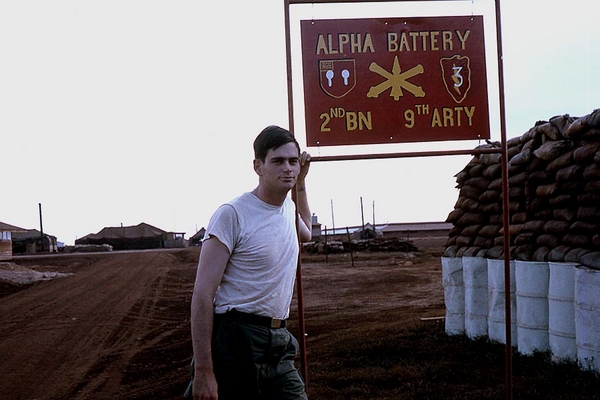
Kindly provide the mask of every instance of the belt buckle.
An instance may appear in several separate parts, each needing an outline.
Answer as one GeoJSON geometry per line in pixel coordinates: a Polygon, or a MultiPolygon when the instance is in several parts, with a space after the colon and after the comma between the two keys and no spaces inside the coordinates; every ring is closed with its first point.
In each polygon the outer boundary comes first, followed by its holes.
{"type": "Polygon", "coordinates": [[[281,319],[273,318],[271,320],[271,328],[275,329],[280,328],[282,324],[282,320],[281,319]]]}

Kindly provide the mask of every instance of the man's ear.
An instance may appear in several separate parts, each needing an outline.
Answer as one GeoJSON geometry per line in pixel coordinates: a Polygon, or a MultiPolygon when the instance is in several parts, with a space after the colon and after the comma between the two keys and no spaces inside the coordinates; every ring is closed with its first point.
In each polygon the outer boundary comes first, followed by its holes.
{"type": "Polygon", "coordinates": [[[262,161],[258,159],[254,159],[253,162],[253,167],[257,175],[261,176],[262,174],[262,165],[263,165],[262,161]]]}

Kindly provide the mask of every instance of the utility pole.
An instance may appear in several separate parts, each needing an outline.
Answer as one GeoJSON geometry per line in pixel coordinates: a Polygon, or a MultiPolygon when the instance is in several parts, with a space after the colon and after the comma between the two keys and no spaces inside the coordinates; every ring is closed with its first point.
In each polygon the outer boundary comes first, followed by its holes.
{"type": "Polygon", "coordinates": [[[372,208],[373,218],[372,216],[373,222],[373,232],[375,235],[376,237],[376,230],[375,213],[375,202],[374,200],[372,204],[372,208]]]}
{"type": "Polygon", "coordinates": [[[363,200],[362,195],[360,198],[361,212],[362,226],[361,224],[362,230],[363,234],[364,232],[365,226],[364,217],[363,200]]]}
{"type": "Polygon", "coordinates": [[[335,229],[334,212],[333,201],[332,199],[330,200],[331,206],[331,210],[332,228],[332,234],[335,238],[335,229]]]}
{"type": "Polygon", "coordinates": [[[43,231],[42,214],[42,207],[41,203],[38,203],[39,209],[40,228],[41,236],[41,250],[43,253],[44,249],[44,235],[43,231]]]}

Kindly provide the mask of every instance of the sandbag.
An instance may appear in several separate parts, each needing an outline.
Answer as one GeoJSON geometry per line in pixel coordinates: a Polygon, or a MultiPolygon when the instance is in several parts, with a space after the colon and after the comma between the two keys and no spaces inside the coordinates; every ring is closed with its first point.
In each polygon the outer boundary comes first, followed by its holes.
{"type": "Polygon", "coordinates": [[[502,226],[500,225],[485,225],[479,232],[480,235],[487,238],[493,238],[499,235],[502,228],[502,226]]]}
{"type": "Polygon", "coordinates": [[[522,232],[531,232],[540,233],[544,232],[544,227],[547,221],[539,220],[532,220],[525,222],[522,226],[522,232]]]}
{"type": "MultiPolygon", "coordinates": [[[[500,165],[502,156],[501,153],[492,153],[488,154],[483,154],[479,155],[480,163],[486,166],[486,170],[488,166],[496,166],[500,165]]],[[[485,169],[484,172],[485,174],[485,169]]]]}
{"type": "Polygon", "coordinates": [[[568,251],[566,255],[564,257],[564,261],[566,262],[575,263],[579,263],[580,257],[584,254],[588,253],[590,251],[586,249],[576,248],[577,249],[572,249],[568,251]]]}
{"type": "Polygon", "coordinates": [[[536,248],[534,245],[523,245],[517,246],[511,249],[511,258],[515,260],[531,261],[536,248]]]}
{"type": "Polygon", "coordinates": [[[559,141],[550,141],[543,144],[537,149],[532,152],[537,158],[548,161],[555,159],[567,151],[572,147],[572,142],[565,140],[559,141]]]}
{"type": "Polygon", "coordinates": [[[531,232],[521,232],[515,237],[514,242],[514,244],[518,246],[527,245],[531,245],[535,244],[535,239],[537,235],[535,233],[531,232]]]}
{"type": "Polygon", "coordinates": [[[478,234],[482,227],[482,225],[469,225],[462,230],[461,235],[462,236],[474,237],[478,234]]]}
{"type": "Polygon", "coordinates": [[[543,226],[543,232],[547,233],[548,234],[565,234],[569,229],[569,223],[565,221],[560,221],[550,220],[552,221],[547,221],[543,226]]]}
{"type": "Polygon", "coordinates": [[[595,181],[591,181],[586,183],[585,186],[584,191],[588,193],[600,193],[600,181],[596,180],[595,181]]]}
{"type": "Polygon", "coordinates": [[[558,128],[548,122],[545,122],[537,127],[537,130],[541,133],[547,137],[552,140],[559,140],[563,138],[563,137],[558,128]]]}
{"type": "Polygon", "coordinates": [[[457,208],[452,211],[449,214],[445,221],[445,222],[454,224],[463,216],[465,212],[461,209],[457,208]]]}
{"type": "Polygon", "coordinates": [[[444,253],[444,257],[447,257],[452,258],[456,257],[457,252],[459,248],[455,245],[451,246],[447,246],[445,249],[444,253]]]}
{"type": "Polygon", "coordinates": [[[504,250],[503,246],[495,246],[487,250],[487,257],[491,259],[499,259],[504,257],[504,250]]]}
{"type": "Polygon", "coordinates": [[[538,247],[535,251],[532,256],[532,260],[535,261],[547,261],[548,254],[550,253],[551,249],[547,247],[538,247]]]}
{"type": "Polygon", "coordinates": [[[503,180],[501,177],[491,181],[488,187],[489,190],[502,190],[503,180]]]}
{"type": "Polygon", "coordinates": [[[582,136],[582,139],[591,140],[597,140],[599,137],[600,139],[600,129],[598,128],[593,128],[585,131],[582,136]]]}
{"type": "Polygon", "coordinates": [[[569,231],[573,233],[592,234],[600,231],[600,226],[598,223],[594,223],[587,221],[577,221],[569,226],[569,231]]]}
{"type": "Polygon", "coordinates": [[[600,142],[592,142],[590,143],[584,144],[574,150],[573,154],[573,158],[576,163],[582,165],[588,165],[593,162],[594,158],[596,154],[600,148],[600,142]]]}
{"type": "Polygon", "coordinates": [[[463,186],[465,182],[469,179],[469,175],[467,171],[463,169],[463,170],[458,173],[454,176],[458,185],[457,187],[463,186]]]}
{"type": "Polygon", "coordinates": [[[572,249],[571,247],[563,245],[560,245],[553,248],[548,255],[548,261],[561,262],[565,260],[566,256],[572,249]]]}
{"type": "Polygon", "coordinates": [[[557,158],[549,162],[545,170],[548,172],[554,172],[564,167],[572,164],[573,160],[573,156],[575,149],[570,149],[563,154],[557,158]]]}
{"type": "Polygon", "coordinates": [[[510,149],[518,148],[521,145],[522,141],[522,136],[520,137],[516,136],[518,137],[513,137],[507,140],[507,148],[510,149]]]}
{"type": "Polygon", "coordinates": [[[576,198],[578,206],[595,206],[599,204],[600,204],[600,192],[596,192],[592,193],[584,193],[576,197],[578,198],[576,198]]]}
{"type": "Polygon", "coordinates": [[[577,213],[576,211],[571,209],[565,208],[561,208],[559,209],[554,209],[552,213],[553,213],[554,218],[557,220],[563,221],[572,222],[575,220],[577,213]]]}
{"type": "Polygon", "coordinates": [[[534,212],[531,215],[532,218],[540,220],[549,220],[553,218],[553,214],[552,209],[548,208],[544,208],[546,209],[541,209],[534,212]]]}
{"type": "Polygon", "coordinates": [[[563,244],[569,246],[573,248],[589,248],[592,243],[590,235],[575,234],[569,233],[564,236],[562,240],[563,244]]]}
{"type": "Polygon", "coordinates": [[[600,128],[600,108],[593,110],[589,115],[587,119],[588,123],[591,128],[600,128]]]}
{"type": "Polygon", "coordinates": [[[536,244],[543,247],[553,248],[557,247],[560,243],[560,239],[557,237],[553,235],[549,234],[542,234],[536,238],[536,244]]]}
{"type": "Polygon", "coordinates": [[[568,194],[563,194],[550,198],[548,201],[549,205],[553,207],[565,207],[576,204],[576,200],[572,195],[568,194]]]}
{"type": "Polygon", "coordinates": [[[489,186],[490,180],[485,178],[482,176],[478,176],[474,177],[468,181],[468,185],[469,185],[482,190],[487,190],[488,186],[489,186]]]}
{"type": "Polygon", "coordinates": [[[511,217],[511,222],[514,224],[523,224],[527,219],[527,213],[525,212],[520,212],[518,213],[514,213],[511,217]]]}
{"type": "Polygon", "coordinates": [[[589,252],[581,256],[579,261],[584,265],[590,268],[595,269],[600,269],[600,251],[592,251],[594,252],[589,252]]]}
{"type": "Polygon", "coordinates": [[[473,247],[466,247],[462,253],[462,257],[476,257],[480,251],[481,250],[479,247],[475,247],[471,246],[473,247]]]}
{"type": "Polygon", "coordinates": [[[479,197],[479,201],[482,203],[493,203],[500,202],[501,200],[501,191],[497,190],[487,190],[479,197]]]}
{"type": "Polygon", "coordinates": [[[574,181],[569,181],[561,182],[560,186],[560,190],[564,193],[577,193],[583,190],[585,185],[585,183],[580,180],[576,180],[574,181]]]}
{"type": "Polygon", "coordinates": [[[549,197],[555,194],[559,185],[556,183],[551,183],[553,184],[542,185],[538,186],[535,191],[537,196],[542,197],[549,197]]]}
{"type": "Polygon", "coordinates": [[[577,218],[580,220],[588,222],[599,222],[600,220],[600,207],[586,206],[584,207],[579,207],[578,211],[577,212],[577,218]]]}
{"type": "Polygon", "coordinates": [[[588,119],[590,115],[585,115],[587,116],[580,117],[571,122],[565,131],[564,136],[568,138],[576,138],[582,136],[585,131],[589,129],[588,119]]]}
{"type": "Polygon", "coordinates": [[[491,181],[499,177],[501,177],[502,166],[499,162],[493,165],[488,165],[485,169],[482,174],[483,177],[491,181]]]}
{"type": "Polygon", "coordinates": [[[595,163],[588,165],[584,170],[582,175],[584,180],[588,181],[593,180],[600,180],[600,164],[596,163],[595,163]]]}
{"type": "Polygon", "coordinates": [[[472,199],[477,200],[484,190],[477,188],[472,185],[464,185],[460,190],[459,194],[468,198],[472,199]]]}
{"type": "Polygon", "coordinates": [[[581,165],[573,164],[574,165],[567,166],[559,170],[556,174],[556,179],[558,182],[567,181],[571,181],[578,180],[582,169],[581,165]]]}
{"type": "Polygon", "coordinates": [[[473,245],[474,239],[472,236],[465,236],[461,235],[456,238],[456,245],[463,248],[465,247],[469,247],[473,245]]]}
{"type": "Polygon", "coordinates": [[[484,236],[477,236],[474,241],[473,244],[474,247],[478,247],[482,249],[488,249],[492,247],[493,247],[494,241],[493,243],[493,239],[482,237],[484,236]]]}
{"type": "Polygon", "coordinates": [[[525,150],[520,152],[513,156],[509,161],[509,165],[525,165],[530,162],[533,156],[533,153],[531,149],[527,149],[525,150]]]}
{"type": "Polygon", "coordinates": [[[525,166],[525,170],[530,173],[531,173],[538,170],[543,170],[547,168],[547,165],[549,161],[545,160],[535,157],[533,157],[530,163],[525,166]]]}
{"type": "Polygon", "coordinates": [[[575,119],[568,114],[552,117],[549,121],[551,124],[558,128],[559,131],[564,137],[567,130],[570,125],[575,119]]]}
{"type": "Polygon", "coordinates": [[[525,184],[530,177],[530,174],[525,171],[523,171],[513,176],[509,176],[509,181],[508,179],[509,186],[521,186],[525,184]]]}
{"type": "Polygon", "coordinates": [[[532,172],[528,175],[527,183],[536,186],[540,184],[547,184],[553,182],[555,177],[555,174],[546,170],[540,170],[532,172]]]}
{"type": "Polygon", "coordinates": [[[462,203],[461,205],[461,209],[468,212],[477,212],[479,209],[479,203],[478,201],[474,199],[466,198],[462,203]]]}
{"type": "Polygon", "coordinates": [[[486,216],[482,214],[478,213],[473,213],[467,212],[458,220],[456,224],[460,226],[481,225],[485,223],[486,221],[486,216]]]}
{"type": "Polygon", "coordinates": [[[480,204],[479,211],[485,214],[491,215],[495,215],[501,212],[502,210],[502,205],[499,201],[495,203],[484,204],[480,204]]]}

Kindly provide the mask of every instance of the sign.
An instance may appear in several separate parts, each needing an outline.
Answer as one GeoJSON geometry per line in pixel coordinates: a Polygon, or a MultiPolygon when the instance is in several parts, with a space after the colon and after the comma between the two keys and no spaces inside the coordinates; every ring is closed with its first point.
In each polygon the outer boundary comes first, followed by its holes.
{"type": "Polygon", "coordinates": [[[307,146],[323,146],[481,139],[489,139],[489,118],[483,25],[483,16],[453,16],[448,17],[381,18],[365,19],[302,20],[301,29],[307,146]]]}

